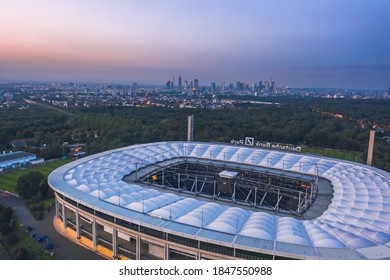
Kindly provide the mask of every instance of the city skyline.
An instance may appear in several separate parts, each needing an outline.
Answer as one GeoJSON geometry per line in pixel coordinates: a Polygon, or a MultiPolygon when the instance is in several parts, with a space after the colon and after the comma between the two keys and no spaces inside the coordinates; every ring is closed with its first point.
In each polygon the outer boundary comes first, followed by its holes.
{"type": "Polygon", "coordinates": [[[185,80],[199,79],[199,85],[209,85],[213,82],[220,86],[223,81],[232,82],[241,81],[249,83],[274,79],[281,83],[277,86],[285,85],[293,87],[329,87],[387,89],[389,85],[390,67],[390,30],[385,26],[390,26],[390,2],[385,0],[363,1],[304,1],[221,1],[121,1],[58,1],[38,0],[33,2],[24,0],[2,1],[0,12],[0,80],[42,80],[108,82],[136,82],[154,84],[161,84],[173,77],[181,77],[185,80]]]}

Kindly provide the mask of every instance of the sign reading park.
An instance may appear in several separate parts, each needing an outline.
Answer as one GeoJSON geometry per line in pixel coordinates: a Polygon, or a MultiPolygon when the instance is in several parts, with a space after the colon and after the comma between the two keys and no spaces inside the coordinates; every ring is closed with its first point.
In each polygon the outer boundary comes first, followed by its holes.
{"type": "Polygon", "coordinates": [[[238,140],[232,139],[230,142],[235,145],[240,145],[253,146],[263,148],[276,149],[288,151],[301,152],[302,148],[301,146],[297,146],[290,144],[285,144],[270,142],[258,141],[256,140],[252,137],[244,137],[246,138],[242,140],[238,140]]]}

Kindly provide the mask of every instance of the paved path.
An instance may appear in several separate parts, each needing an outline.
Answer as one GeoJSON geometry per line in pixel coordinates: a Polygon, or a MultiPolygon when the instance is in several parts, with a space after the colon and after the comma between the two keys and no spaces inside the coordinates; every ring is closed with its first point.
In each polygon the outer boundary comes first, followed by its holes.
{"type": "Polygon", "coordinates": [[[53,225],[54,207],[52,207],[42,220],[35,220],[26,205],[23,199],[10,196],[0,192],[0,203],[6,206],[11,206],[14,210],[16,216],[20,223],[21,223],[25,226],[31,226],[35,232],[39,233],[42,236],[47,235],[51,241],[54,247],[53,250],[55,259],[62,260],[102,260],[104,258],[85,248],[69,240],[61,235],[55,230],[53,225]]]}

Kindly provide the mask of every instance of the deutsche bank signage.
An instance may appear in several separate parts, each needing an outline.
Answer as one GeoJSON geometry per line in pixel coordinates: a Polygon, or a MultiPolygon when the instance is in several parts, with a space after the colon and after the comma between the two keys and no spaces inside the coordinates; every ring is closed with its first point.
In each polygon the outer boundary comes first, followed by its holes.
{"type": "Polygon", "coordinates": [[[254,146],[254,138],[252,137],[245,137],[245,145],[250,146],[254,146]]]}
{"type": "Polygon", "coordinates": [[[231,144],[237,145],[241,145],[252,146],[263,148],[276,149],[290,151],[301,152],[302,148],[300,146],[296,146],[289,144],[283,144],[270,142],[254,141],[256,140],[252,137],[245,137],[245,139],[243,140],[237,140],[233,139],[231,140],[231,144]]]}

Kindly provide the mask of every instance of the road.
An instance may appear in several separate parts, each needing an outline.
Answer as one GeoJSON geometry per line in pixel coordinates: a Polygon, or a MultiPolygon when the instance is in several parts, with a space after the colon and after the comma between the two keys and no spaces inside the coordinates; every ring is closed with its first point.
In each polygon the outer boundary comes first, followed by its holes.
{"type": "Polygon", "coordinates": [[[65,114],[66,115],[71,117],[75,115],[75,114],[59,108],[54,106],[50,106],[49,104],[42,103],[27,99],[24,98],[25,102],[31,104],[32,104],[43,107],[50,109],[56,110],[60,112],[65,114]]]}
{"type": "Polygon", "coordinates": [[[80,246],[64,237],[55,230],[53,225],[54,207],[52,207],[48,213],[46,213],[43,219],[38,221],[31,214],[23,199],[14,197],[0,192],[0,203],[6,206],[11,206],[14,210],[15,215],[20,223],[21,223],[25,226],[30,226],[38,233],[42,236],[47,235],[51,241],[54,247],[52,251],[54,251],[54,258],[60,260],[103,260],[104,258],[85,248],[80,246]]]}

